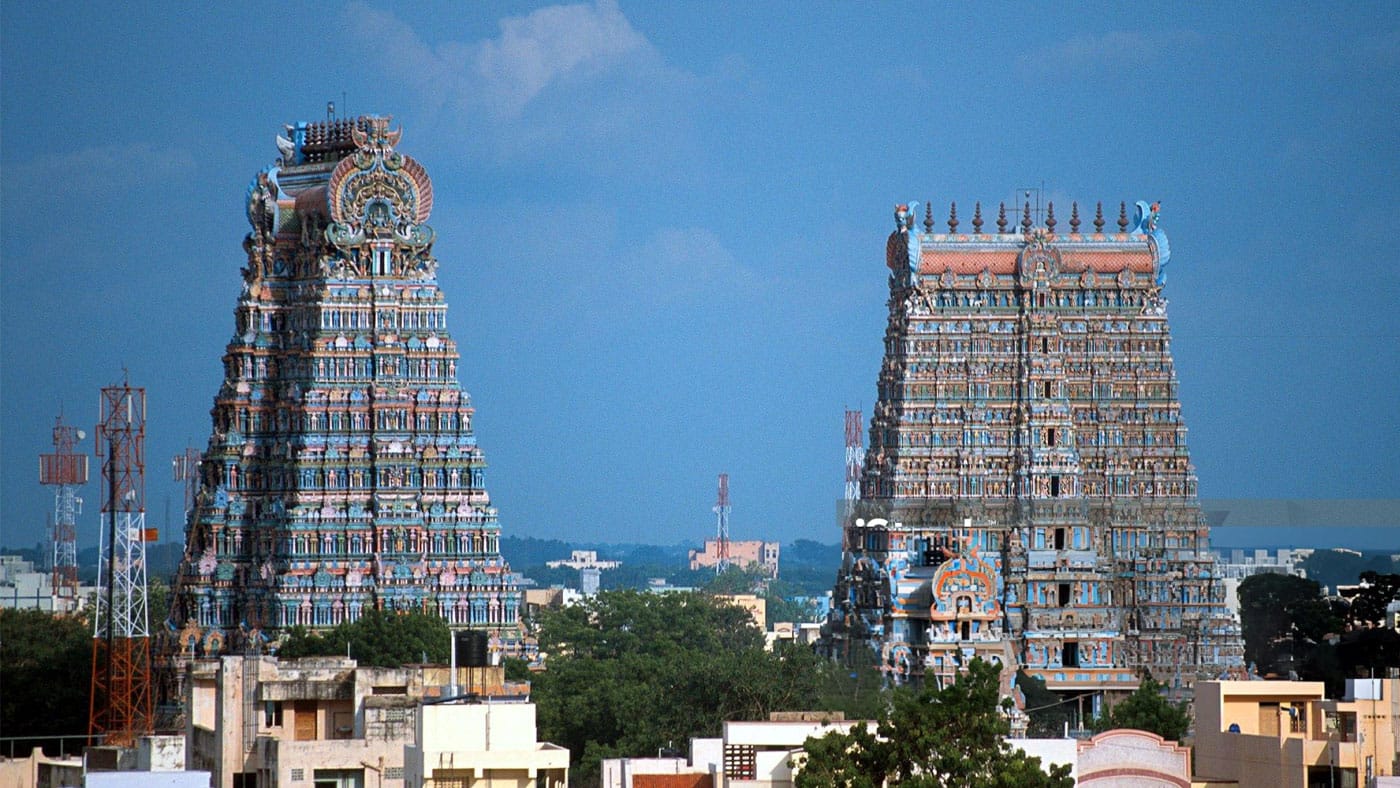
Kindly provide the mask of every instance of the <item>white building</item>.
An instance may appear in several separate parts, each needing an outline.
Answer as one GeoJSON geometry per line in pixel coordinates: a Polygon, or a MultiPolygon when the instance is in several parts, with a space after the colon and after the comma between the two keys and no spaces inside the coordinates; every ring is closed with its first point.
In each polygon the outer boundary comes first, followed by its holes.
{"type": "Polygon", "coordinates": [[[612,560],[599,560],[596,551],[586,550],[573,550],[569,559],[547,561],[546,566],[553,568],[566,567],[576,569],[592,569],[601,570],[614,569],[621,566],[621,562],[612,560]]]}
{"type": "Polygon", "coordinates": [[[563,788],[567,783],[570,754],[567,748],[537,741],[535,705],[527,702],[501,702],[471,703],[455,701],[422,705],[418,718],[416,744],[404,746],[404,788],[485,788],[499,786],[518,788],[563,788]]]}
{"type": "Polygon", "coordinates": [[[96,592],[95,586],[80,586],[75,596],[54,596],[51,573],[35,571],[33,563],[17,555],[0,555],[0,608],[19,609],[36,609],[48,612],[72,612],[82,608],[96,592]]]}
{"type": "MultiPolygon", "coordinates": [[[[193,663],[186,686],[188,715],[188,767],[214,773],[212,788],[403,788],[406,746],[416,744],[424,702],[440,697],[449,681],[449,667],[427,665],[396,668],[359,667],[353,659],[334,657],[279,661],[272,657],[225,657],[193,663]]],[[[505,682],[502,667],[459,668],[455,684],[484,696],[527,697],[528,682],[505,682]]]]}

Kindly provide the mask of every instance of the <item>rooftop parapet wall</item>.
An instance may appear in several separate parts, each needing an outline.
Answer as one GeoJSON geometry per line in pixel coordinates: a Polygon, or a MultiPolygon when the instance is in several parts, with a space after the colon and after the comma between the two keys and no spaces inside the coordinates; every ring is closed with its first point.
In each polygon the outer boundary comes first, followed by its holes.
{"type": "MultiPolygon", "coordinates": [[[[1035,267],[1026,263],[1046,259],[1054,264],[1050,274],[1156,274],[1150,281],[1160,287],[1170,253],[1165,233],[1157,226],[1159,203],[1136,202],[1133,220],[1128,220],[1127,203],[1120,203],[1119,229],[1117,233],[1103,233],[1102,203],[1098,203],[1095,231],[1081,233],[1077,202],[1074,206],[1069,233],[1057,232],[1053,203],[1048,205],[1044,224],[1032,224],[1028,203],[1020,227],[1007,231],[1004,204],[997,233],[983,233],[979,202],[972,232],[958,232],[955,203],[950,211],[948,232],[935,232],[930,211],[926,216],[922,233],[913,224],[917,203],[895,207],[896,228],[887,245],[887,262],[901,287],[918,283],[921,276],[952,274],[1007,276],[1019,273],[1028,278],[1035,273],[1035,267]],[[1027,254],[1030,247],[1054,250],[1045,256],[1027,254]],[[906,270],[914,276],[902,277],[906,270]]],[[[939,283],[950,287],[960,282],[945,279],[939,283]]]]}

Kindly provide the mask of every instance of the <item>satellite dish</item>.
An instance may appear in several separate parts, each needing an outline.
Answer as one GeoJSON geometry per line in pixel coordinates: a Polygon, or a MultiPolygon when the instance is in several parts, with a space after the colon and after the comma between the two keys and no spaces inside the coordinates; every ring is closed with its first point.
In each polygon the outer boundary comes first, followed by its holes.
{"type": "Polygon", "coordinates": [[[78,440],[83,440],[87,437],[85,432],[79,429],[76,434],[78,440]]]}

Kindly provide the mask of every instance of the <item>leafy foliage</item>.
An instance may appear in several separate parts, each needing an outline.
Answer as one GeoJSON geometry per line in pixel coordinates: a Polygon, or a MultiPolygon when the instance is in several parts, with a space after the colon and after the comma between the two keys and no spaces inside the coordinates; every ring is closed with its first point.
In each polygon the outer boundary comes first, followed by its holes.
{"type": "Polygon", "coordinates": [[[1064,735],[1067,724],[1071,722],[1071,708],[1060,695],[1048,689],[1044,680],[1020,670],[1017,674],[1016,685],[1024,695],[1027,713],[1029,717],[1028,734],[1033,737],[1056,738],[1064,735]]]}
{"type": "Polygon", "coordinates": [[[818,701],[814,709],[826,711],[841,711],[846,719],[875,719],[888,706],[888,697],[883,690],[884,678],[878,667],[878,656],[873,649],[859,648],[854,651],[848,665],[843,665],[834,661],[823,661],[818,676],[818,701]]]}
{"type": "Polygon", "coordinates": [[[1358,626],[1383,626],[1385,619],[1387,606],[1394,600],[1400,599],[1400,574],[1381,574],[1371,571],[1360,573],[1359,579],[1366,587],[1357,592],[1352,598],[1347,617],[1349,622],[1358,626]]]}
{"type": "Polygon", "coordinates": [[[0,729],[6,737],[80,735],[87,733],[92,645],[91,624],[82,616],[55,616],[39,610],[0,609],[0,721],[0,729]]]}
{"type": "Polygon", "coordinates": [[[809,649],[792,647],[770,653],[763,651],[763,637],[745,611],[697,594],[652,595],[633,591],[603,592],[579,605],[545,613],[540,622],[540,649],[547,655],[545,672],[534,675],[533,697],[537,705],[541,738],[569,747],[583,780],[596,773],[601,758],[655,753],[659,748],[680,746],[692,736],[717,736],[724,720],[765,718],[769,711],[812,708],[820,662],[809,649]]]}
{"type": "Polygon", "coordinates": [[[1181,741],[1190,727],[1191,719],[1184,704],[1172,704],[1164,695],[1165,686],[1149,678],[1145,678],[1137,690],[1126,699],[1112,707],[1108,714],[1092,720],[1090,724],[1095,733],[1120,728],[1128,728],[1152,732],[1168,740],[1181,741]]]}
{"type": "Polygon", "coordinates": [[[769,580],[768,575],[756,566],[741,567],[737,565],[730,565],[722,572],[710,578],[703,586],[703,591],[710,594],[725,594],[730,595],[762,593],[769,580]]]}
{"type": "Polygon", "coordinates": [[[340,656],[349,653],[360,665],[390,667],[422,662],[445,663],[450,659],[450,630],[445,620],[435,615],[417,612],[403,613],[367,609],[356,621],[343,623],[325,633],[313,633],[300,626],[292,628],[277,652],[282,659],[310,656],[340,656]]]}
{"type": "Polygon", "coordinates": [[[886,784],[923,788],[954,786],[973,788],[1033,788],[1040,786],[1067,788],[1073,785],[1069,766],[1052,766],[1048,774],[1041,769],[1040,760],[1014,748],[1004,739],[1010,729],[998,701],[999,667],[976,659],[956,682],[941,689],[925,688],[922,692],[896,691],[888,711],[881,714],[873,736],[863,723],[844,734],[836,732],[808,740],[805,746],[807,754],[795,781],[798,788],[875,788],[886,784]]]}
{"type": "MultiPolygon", "coordinates": [[[[1265,573],[1244,578],[1239,587],[1240,613],[1247,661],[1256,664],[1261,672],[1272,668],[1280,656],[1279,641],[1316,642],[1328,633],[1340,630],[1341,622],[1321,595],[1321,588],[1316,581],[1289,575],[1265,573]]],[[[1294,653],[1289,642],[1287,653],[1294,653]]]]}

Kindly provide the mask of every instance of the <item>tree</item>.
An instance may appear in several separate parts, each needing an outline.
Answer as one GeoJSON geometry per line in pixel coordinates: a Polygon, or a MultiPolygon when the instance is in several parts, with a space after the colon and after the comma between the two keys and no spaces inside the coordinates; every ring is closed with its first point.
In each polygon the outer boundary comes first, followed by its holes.
{"type": "Polygon", "coordinates": [[[1044,680],[1023,671],[1018,671],[1016,681],[1017,686],[1024,696],[1026,709],[1029,720],[1028,733],[1034,737],[1054,738],[1063,736],[1069,722],[1071,722],[1070,711],[1071,707],[1060,695],[1048,689],[1044,680]]]}
{"type": "Polygon", "coordinates": [[[571,607],[545,612],[540,621],[539,640],[547,670],[534,675],[532,694],[537,706],[541,738],[569,747],[581,780],[594,775],[602,758],[655,753],[658,749],[679,746],[694,736],[718,736],[724,720],[765,718],[771,710],[812,709],[820,660],[807,647],[781,647],[771,654],[763,650],[763,637],[745,611],[704,595],[684,593],[659,595],[628,591],[609,591],[571,607]]]}
{"type": "Polygon", "coordinates": [[[437,615],[418,612],[402,613],[369,609],[353,622],[345,622],[324,633],[313,633],[300,626],[291,629],[287,638],[276,651],[281,658],[351,655],[362,666],[394,667],[421,662],[445,663],[450,659],[451,635],[447,622],[437,615]]]}
{"type": "Polygon", "coordinates": [[[941,689],[928,687],[917,693],[906,690],[894,692],[888,710],[880,715],[875,734],[871,734],[862,722],[847,733],[833,732],[823,737],[808,739],[795,783],[798,788],[876,788],[887,784],[919,788],[954,786],[973,788],[1070,788],[1073,784],[1068,765],[1052,766],[1048,774],[1041,769],[1040,760],[1012,747],[1006,739],[1010,727],[1002,711],[1011,701],[998,702],[1000,667],[975,658],[957,681],[941,689]]]}
{"type": "Polygon", "coordinates": [[[0,700],[0,729],[6,737],[45,736],[83,736],[87,731],[93,636],[90,623],[84,616],[57,616],[38,610],[0,609],[0,700]]]}
{"type": "Polygon", "coordinates": [[[1400,574],[1381,574],[1371,571],[1360,573],[1359,579],[1365,586],[1352,597],[1348,618],[1351,623],[1360,626],[1384,626],[1387,605],[1400,598],[1400,574]]]}
{"type": "Polygon", "coordinates": [[[1321,594],[1318,582],[1290,575],[1263,573],[1244,578],[1239,587],[1240,613],[1247,661],[1256,664],[1261,673],[1273,666],[1280,654],[1275,642],[1288,638],[1294,641],[1286,645],[1297,659],[1304,658],[1294,647],[1320,641],[1326,634],[1340,630],[1341,622],[1321,594]]]}
{"type": "Polygon", "coordinates": [[[1138,689],[1127,698],[1111,708],[1108,714],[1093,719],[1089,724],[1095,732],[1124,728],[1148,731],[1169,740],[1181,741],[1190,727],[1191,719],[1184,704],[1173,704],[1165,698],[1165,686],[1149,678],[1144,678],[1138,689]]]}
{"type": "Polygon", "coordinates": [[[706,582],[702,589],[707,593],[733,595],[761,593],[769,580],[768,576],[758,565],[741,566],[732,564],[706,582]]]}

